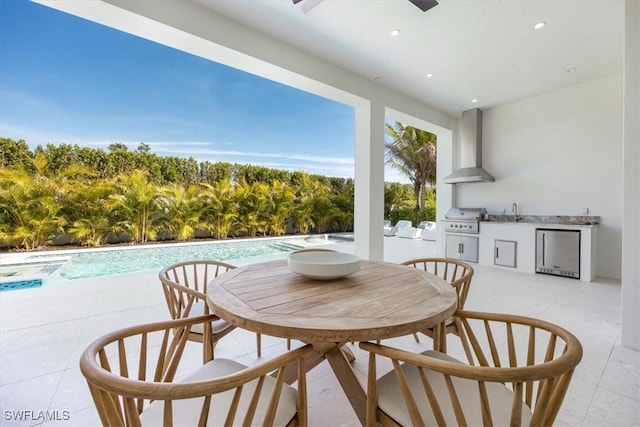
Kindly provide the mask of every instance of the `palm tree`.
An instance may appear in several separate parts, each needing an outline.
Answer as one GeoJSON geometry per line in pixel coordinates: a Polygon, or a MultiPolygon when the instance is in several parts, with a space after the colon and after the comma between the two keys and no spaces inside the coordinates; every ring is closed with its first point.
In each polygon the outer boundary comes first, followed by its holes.
{"type": "Polygon", "coordinates": [[[416,211],[424,207],[427,185],[435,186],[436,178],[436,135],[410,126],[405,126],[399,122],[395,122],[395,125],[386,124],[386,133],[392,140],[385,144],[386,151],[385,162],[398,170],[410,180],[413,186],[416,199],[416,211]]]}
{"type": "Polygon", "coordinates": [[[160,196],[155,185],[148,181],[146,173],[137,169],[134,173],[118,175],[117,194],[110,195],[108,206],[116,215],[117,220],[114,226],[114,231],[125,231],[137,243],[144,243],[155,238],[157,234],[157,222],[160,211],[160,196]]]}
{"type": "Polygon", "coordinates": [[[107,207],[109,195],[113,193],[113,183],[110,181],[94,181],[83,183],[77,182],[67,198],[67,206],[65,210],[68,214],[72,226],[67,230],[70,235],[84,245],[91,246],[100,246],[105,242],[111,229],[109,209],[107,207]]]}
{"type": "Polygon", "coordinates": [[[238,184],[236,188],[236,198],[238,205],[238,229],[245,232],[251,237],[255,237],[258,232],[264,232],[267,226],[266,213],[268,209],[269,186],[265,183],[261,182],[255,182],[249,185],[243,178],[238,184]]]}
{"type": "Polygon", "coordinates": [[[315,224],[313,220],[314,201],[313,196],[314,183],[310,176],[307,173],[301,172],[297,174],[296,197],[294,201],[295,208],[293,211],[293,221],[298,232],[304,234],[309,233],[311,229],[315,224]]]}
{"type": "MultiPolygon", "coordinates": [[[[29,249],[38,248],[50,242],[62,231],[67,222],[61,214],[64,205],[58,195],[55,183],[44,175],[35,174],[25,166],[21,165],[13,168],[0,168],[0,232],[0,239],[6,243],[29,249]]],[[[36,170],[42,171],[42,158],[38,158],[34,164],[36,170]]]]}
{"type": "Polygon", "coordinates": [[[354,184],[352,180],[347,180],[342,188],[333,191],[331,203],[335,206],[336,210],[334,217],[334,224],[336,229],[343,232],[353,230],[354,214],[354,184]]]}
{"type": "Polygon", "coordinates": [[[315,224],[316,230],[319,233],[323,233],[327,231],[332,221],[334,220],[338,210],[336,206],[334,206],[330,198],[330,187],[319,182],[316,182],[313,188],[313,193],[312,197],[313,205],[313,212],[312,217],[315,224]]]}
{"type": "Polygon", "coordinates": [[[238,216],[237,202],[235,201],[234,190],[229,179],[224,179],[213,186],[209,184],[203,184],[203,194],[202,192],[203,204],[201,216],[203,220],[203,225],[216,239],[226,239],[233,225],[236,221],[238,216]]]}
{"type": "Polygon", "coordinates": [[[267,217],[267,225],[269,233],[273,235],[283,235],[286,231],[287,223],[292,211],[295,194],[290,186],[286,183],[277,180],[272,183],[269,195],[269,214],[267,217]]]}
{"type": "Polygon", "coordinates": [[[161,189],[162,196],[159,200],[164,211],[164,219],[166,227],[172,237],[179,241],[190,240],[195,235],[195,231],[200,224],[201,206],[201,200],[200,189],[195,185],[190,185],[186,188],[179,184],[172,184],[161,189]]]}

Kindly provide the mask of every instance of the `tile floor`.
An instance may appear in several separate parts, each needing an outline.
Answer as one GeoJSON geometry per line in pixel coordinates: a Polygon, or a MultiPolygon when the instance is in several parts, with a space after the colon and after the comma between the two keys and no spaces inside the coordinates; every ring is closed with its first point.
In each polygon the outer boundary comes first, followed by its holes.
{"type": "MultiPolygon", "coordinates": [[[[105,332],[129,325],[167,319],[168,315],[160,286],[154,271],[143,273],[88,281],[62,282],[40,288],[0,292],[0,426],[46,425],[85,426],[98,425],[98,419],[78,365],[79,355],[89,343],[105,332]],[[16,420],[14,411],[48,411],[68,420],[16,420]]],[[[620,282],[600,279],[590,283],[550,276],[519,273],[514,271],[473,265],[476,271],[467,305],[469,309],[515,313],[543,318],[568,328],[582,341],[585,356],[576,371],[556,424],[560,426],[640,426],[639,353],[620,346],[620,282]]],[[[311,426],[355,426],[359,424],[326,362],[309,372],[309,411],[311,426]]],[[[256,363],[254,333],[237,329],[218,344],[216,357],[234,358],[246,364],[256,363]]],[[[435,255],[437,249],[421,241],[385,238],[385,260],[395,262],[414,257],[435,255]]],[[[285,350],[285,339],[263,336],[263,358],[285,350]]],[[[430,340],[424,337],[418,345],[411,337],[400,337],[388,343],[417,351],[430,347],[430,340]]],[[[357,358],[353,366],[364,379],[366,359],[360,350],[353,347],[357,358]]],[[[340,244],[343,251],[352,251],[352,245],[340,244]]]]}

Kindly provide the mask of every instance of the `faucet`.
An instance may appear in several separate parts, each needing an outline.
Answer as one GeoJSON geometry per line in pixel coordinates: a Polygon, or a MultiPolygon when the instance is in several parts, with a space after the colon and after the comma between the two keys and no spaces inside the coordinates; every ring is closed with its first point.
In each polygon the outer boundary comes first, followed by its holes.
{"type": "Polygon", "coordinates": [[[514,215],[514,222],[517,222],[517,204],[514,202],[512,205],[512,211],[514,215]]]}

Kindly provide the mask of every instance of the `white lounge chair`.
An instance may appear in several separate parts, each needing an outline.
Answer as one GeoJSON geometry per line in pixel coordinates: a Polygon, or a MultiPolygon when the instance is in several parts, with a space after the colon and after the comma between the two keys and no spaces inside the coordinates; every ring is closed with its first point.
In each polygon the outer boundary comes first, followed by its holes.
{"type": "Polygon", "coordinates": [[[412,227],[412,222],[408,220],[399,220],[395,225],[398,229],[406,227],[412,227]]]}
{"type": "Polygon", "coordinates": [[[420,239],[423,230],[410,226],[412,227],[404,227],[399,229],[398,232],[398,237],[403,238],[416,239],[420,239]]]}
{"type": "Polygon", "coordinates": [[[418,228],[422,228],[422,232],[421,236],[422,240],[433,241],[437,240],[438,233],[436,229],[436,222],[430,221],[422,221],[418,226],[418,228]]]}
{"type": "Polygon", "coordinates": [[[412,222],[407,220],[399,220],[394,227],[387,231],[386,225],[385,228],[385,236],[395,236],[399,234],[399,230],[406,227],[410,227],[412,226],[412,222]]]}
{"type": "Polygon", "coordinates": [[[417,226],[418,229],[422,229],[423,230],[429,226],[430,221],[421,221],[417,226]]]}
{"type": "Polygon", "coordinates": [[[398,228],[394,226],[387,230],[385,227],[385,231],[384,235],[387,236],[397,236],[398,232],[398,228]]]}
{"type": "Polygon", "coordinates": [[[390,233],[393,228],[393,227],[390,220],[384,220],[384,235],[386,236],[391,234],[388,233],[390,233]]]}

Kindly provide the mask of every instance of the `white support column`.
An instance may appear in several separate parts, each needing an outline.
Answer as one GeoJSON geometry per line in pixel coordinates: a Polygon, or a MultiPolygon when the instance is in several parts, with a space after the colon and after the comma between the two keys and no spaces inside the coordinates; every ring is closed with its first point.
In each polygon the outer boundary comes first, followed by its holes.
{"type": "Polygon", "coordinates": [[[355,166],[354,253],[362,259],[381,261],[384,255],[383,217],[384,213],[384,132],[385,110],[384,106],[372,100],[367,106],[357,107],[355,117],[355,166]]]}
{"type": "Polygon", "coordinates": [[[638,222],[640,215],[640,124],[638,120],[640,116],[640,58],[637,54],[640,50],[640,3],[636,0],[626,0],[625,7],[624,89],[623,132],[623,194],[622,275],[622,326],[621,341],[622,345],[633,349],[640,350],[640,316],[638,308],[640,304],[640,267],[638,262],[640,251],[640,226],[638,222]]]}
{"type": "MultiPolygon", "coordinates": [[[[448,209],[454,207],[455,185],[442,183],[442,179],[450,174],[455,170],[454,160],[454,141],[458,139],[457,124],[452,131],[442,131],[437,134],[437,159],[436,172],[437,176],[436,201],[436,221],[441,221],[448,209]]],[[[439,234],[438,240],[440,255],[444,258],[446,251],[446,241],[441,222],[437,227],[439,234]]]]}

